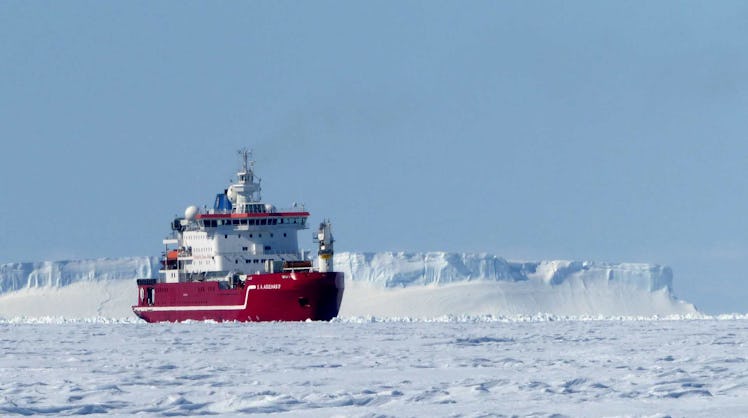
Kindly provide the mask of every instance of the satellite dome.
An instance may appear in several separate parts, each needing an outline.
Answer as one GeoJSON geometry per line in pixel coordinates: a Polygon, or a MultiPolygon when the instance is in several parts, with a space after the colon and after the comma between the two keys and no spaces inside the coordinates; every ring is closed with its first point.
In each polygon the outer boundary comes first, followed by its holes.
{"type": "Polygon", "coordinates": [[[234,185],[230,185],[226,191],[226,194],[228,198],[231,203],[236,203],[237,201],[237,192],[235,189],[234,185]]]}
{"type": "Polygon", "coordinates": [[[187,207],[185,211],[185,219],[189,220],[193,220],[197,214],[198,213],[198,209],[196,206],[192,205],[192,206],[187,207]]]}

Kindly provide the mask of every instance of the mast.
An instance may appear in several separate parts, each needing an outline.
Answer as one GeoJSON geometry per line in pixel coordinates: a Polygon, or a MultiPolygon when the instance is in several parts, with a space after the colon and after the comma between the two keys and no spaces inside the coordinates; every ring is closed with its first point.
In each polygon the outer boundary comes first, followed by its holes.
{"type": "Polygon", "coordinates": [[[235,213],[244,213],[248,210],[246,207],[248,203],[255,203],[261,201],[261,178],[257,177],[254,172],[254,166],[255,162],[252,158],[252,151],[246,148],[238,150],[241,163],[241,169],[237,173],[237,182],[230,185],[227,191],[227,195],[234,207],[235,213]]]}
{"type": "MultiPolygon", "coordinates": [[[[253,183],[254,172],[254,167],[255,161],[252,159],[253,153],[252,151],[245,147],[238,150],[237,153],[239,154],[241,163],[242,163],[242,168],[238,175],[244,173],[246,177],[245,177],[244,181],[248,181],[249,183],[253,183]]],[[[239,181],[242,181],[241,177],[239,181]]]]}

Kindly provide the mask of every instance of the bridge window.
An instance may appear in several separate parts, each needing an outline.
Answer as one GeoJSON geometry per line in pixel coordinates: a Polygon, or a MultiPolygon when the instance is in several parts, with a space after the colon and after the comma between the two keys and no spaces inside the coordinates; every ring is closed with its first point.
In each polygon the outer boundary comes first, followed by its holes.
{"type": "Polygon", "coordinates": [[[247,212],[252,213],[265,213],[266,211],[265,205],[261,204],[250,204],[252,205],[247,205],[247,212]]]}

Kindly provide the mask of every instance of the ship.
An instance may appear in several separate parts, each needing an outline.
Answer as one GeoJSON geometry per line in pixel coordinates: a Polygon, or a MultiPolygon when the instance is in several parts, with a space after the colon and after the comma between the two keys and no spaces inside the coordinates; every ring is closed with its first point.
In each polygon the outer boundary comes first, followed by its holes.
{"type": "Polygon", "coordinates": [[[175,217],[171,223],[171,233],[163,241],[164,246],[158,278],[137,279],[138,299],[132,310],[139,317],[148,322],[215,321],[329,321],[338,315],[344,292],[344,274],[333,270],[334,244],[330,220],[322,220],[312,238],[319,247],[314,261],[309,251],[299,251],[298,232],[307,229],[310,214],[303,205],[294,203],[290,209],[280,209],[261,200],[261,179],[255,175],[255,162],[249,149],[241,149],[239,153],[241,166],[237,174],[237,180],[216,197],[213,208],[189,206],[182,217],[175,217]]]}

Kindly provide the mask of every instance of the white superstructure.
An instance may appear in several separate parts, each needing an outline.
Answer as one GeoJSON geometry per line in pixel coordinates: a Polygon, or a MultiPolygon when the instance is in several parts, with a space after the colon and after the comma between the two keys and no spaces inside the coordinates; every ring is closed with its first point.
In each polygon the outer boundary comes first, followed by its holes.
{"type": "MultiPolygon", "coordinates": [[[[298,249],[298,230],[308,229],[307,220],[310,214],[301,206],[278,210],[275,206],[262,202],[260,180],[255,174],[250,150],[239,150],[243,166],[237,173],[237,181],[229,186],[224,192],[217,195],[213,209],[201,211],[195,206],[188,207],[183,218],[176,218],[172,224],[173,236],[163,241],[167,248],[163,272],[166,283],[202,280],[219,280],[235,275],[245,275],[291,271],[295,269],[311,269],[311,263],[298,249]]],[[[320,271],[331,271],[332,249],[332,238],[329,222],[323,222],[317,237],[320,241],[320,271]]]]}

